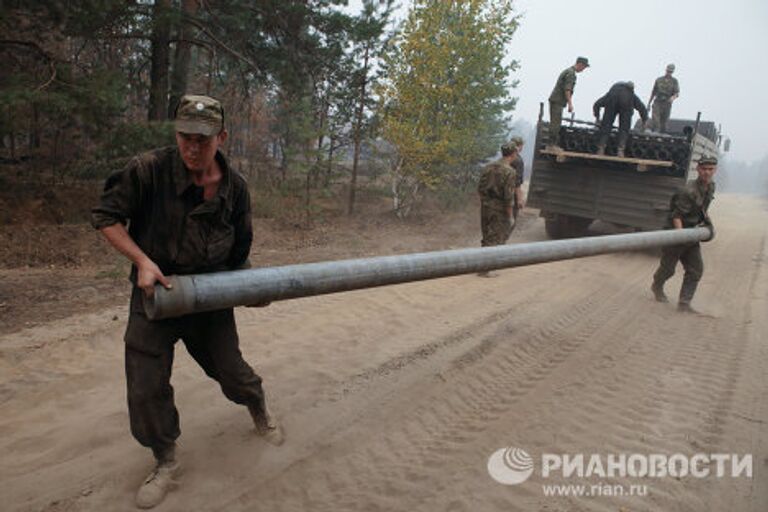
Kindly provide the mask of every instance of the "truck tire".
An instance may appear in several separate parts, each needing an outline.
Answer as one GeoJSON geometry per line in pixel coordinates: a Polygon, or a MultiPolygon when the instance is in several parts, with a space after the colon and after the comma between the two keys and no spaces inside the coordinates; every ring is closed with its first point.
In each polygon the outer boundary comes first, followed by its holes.
{"type": "Polygon", "coordinates": [[[592,219],[561,214],[555,214],[545,218],[545,230],[548,236],[553,239],[574,238],[587,235],[587,230],[594,220],[592,219]]]}

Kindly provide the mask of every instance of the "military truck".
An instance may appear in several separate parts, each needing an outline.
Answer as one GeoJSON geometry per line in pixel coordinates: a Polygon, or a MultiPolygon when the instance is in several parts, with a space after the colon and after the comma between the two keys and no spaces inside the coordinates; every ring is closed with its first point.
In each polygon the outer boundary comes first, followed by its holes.
{"type": "Polygon", "coordinates": [[[585,235],[593,221],[598,220],[637,230],[651,230],[662,229],[666,223],[671,196],[688,180],[696,178],[696,162],[702,153],[718,155],[721,138],[720,131],[713,122],[702,122],[699,115],[696,120],[673,119],[668,122],[668,133],[664,134],[634,130],[630,133],[624,159],[616,156],[617,131],[612,131],[604,156],[597,155],[598,127],[593,123],[571,119],[563,123],[558,144],[564,151],[555,153],[545,149],[553,142],[549,140],[549,123],[543,121],[543,104],[539,115],[527,203],[531,207],[540,209],[548,236],[552,238],[567,238],[585,235]]]}

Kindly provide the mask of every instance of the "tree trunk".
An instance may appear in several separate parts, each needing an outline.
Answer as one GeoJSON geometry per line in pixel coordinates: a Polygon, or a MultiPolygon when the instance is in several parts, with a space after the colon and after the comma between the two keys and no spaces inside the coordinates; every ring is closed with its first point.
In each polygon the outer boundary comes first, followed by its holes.
{"type": "Polygon", "coordinates": [[[333,160],[334,148],[334,144],[335,140],[333,136],[330,137],[330,142],[328,155],[328,159],[326,171],[324,179],[324,188],[329,188],[332,171],[333,160]]]}
{"type": "Polygon", "coordinates": [[[186,17],[193,17],[196,13],[198,9],[198,0],[182,0],[181,5],[182,17],[178,27],[178,40],[176,47],[170,80],[170,92],[168,106],[168,117],[173,119],[176,108],[181,97],[187,92],[188,78],[191,56],[191,50],[192,46],[189,40],[192,34],[191,26],[186,21],[186,17]]]}
{"type": "Polygon", "coordinates": [[[354,214],[355,199],[359,157],[360,151],[362,125],[365,101],[365,94],[367,82],[367,74],[369,58],[369,49],[366,45],[364,56],[364,61],[361,79],[359,101],[357,110],[355,127],[353,136],[354,138],[354,148],[352,169],[350,185],[348,208],[348,215],[354,214]]]}
{"type": "Polygon", "coordinates": [[[167,119],[169,57],[170,53],[169,45],[170,33],[169,13],[171,6],[171,0],[155,0],[153,12],[153,27],[151,39],[151,61],[148,117],[149,121],[161,121],[167,119]]]}

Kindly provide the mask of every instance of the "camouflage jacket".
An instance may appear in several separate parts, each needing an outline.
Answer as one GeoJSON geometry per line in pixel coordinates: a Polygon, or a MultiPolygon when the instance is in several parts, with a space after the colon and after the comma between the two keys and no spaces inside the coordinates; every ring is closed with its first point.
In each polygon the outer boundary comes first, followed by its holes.
{"type": "Polygon", "coordinates": [[[669,226],[672,227],[672,219],[677,218],[681,218],[684,228],[694,227],[702,223],[706,219],[708,219],[708,209],[711,202],[714,198],[715,184],[713,183],[706,185],[698,179],[689,183],[678,191],[671,199],[669,221],[669,226]]]}
{"type": "Polygon", "coordinates": [[[524,181],[524,173],[525,165],[522,157],[519,153],[516,158],[512,163],[512,167],[514,168],[516,173],[515,182],[515,187],[521,187],[524,181]]]}
{"type": "Polygon", "coordinates": [[[659,101],[669,101],[671,97],[678,95],[680,91],[677,79],[673,77],[667,77],[666,75],[656,79],[652,92],[652,95],[659,101]]]}
{"type": "MultiPolygon", "coordinates": [[[[136,243],[159,267],[165,275],[199,273],[246,267],[252,241],[252,233],[249,192],[244,178],[230,169],[223,155],[217,152],[216,158],[223,172],[217,195],[206,201],[203,196],[203,189],[193,183],[176,147],[168,147],[148,152],[132,159],[125,168],[108,177],[98,206],[92,209],[91,223],[97,230],[120,222],[128,225],[129,234],[136,243]]],[[[135,266],[131,272],[131,281],[136,282],[137,272],[135,266]]]]}
{"type": "Polygon", "coordinates": [[[494,209],[505,210],[511,207],[514,196],[514,190],[516,178],[516,173],[515,169],[506,163],[502,158],[486,165],[482,171],[478,187],[482,205],[494,209]]]}
{"type": "Polygon", "coordinates": [[[567,91],[573,92],[577,78],[576,70],[574,66],[571,66],[562,71],[559,76],[552,92],[549,98],[550,102],[563,105],[567,104],[567,99],[565,93],[567,91]]]}

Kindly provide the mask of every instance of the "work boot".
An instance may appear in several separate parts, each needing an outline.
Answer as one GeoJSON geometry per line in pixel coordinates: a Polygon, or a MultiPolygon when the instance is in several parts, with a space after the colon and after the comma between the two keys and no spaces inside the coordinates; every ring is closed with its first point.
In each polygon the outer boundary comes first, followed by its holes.
{"type": "Polygon", "coordinates": [[[596,155],[600,156],[604,156],[605,154],[605,149],[606,149],[605,145],[601,145],[597,147],[596,155]]]}
{"type": "Polygon", "coordinates": [[[248,410],[253,420],[256,434],[272,445],[277,446],[282,445],[285,439],[284,433],[281,425],[269,411],[265,401],[260,408],[249,404],[248,410]]]}
{"type": "Polygon", "coordinates": [[[651,290],[653,293],[656,301],[663,303],[669,302],[668,298],[664,292],[663,285],[658,285],[655,283],[651,285],[651,290]]]}
{"type": "Polygon", "coordinates": [[[143,509],[153,508],[161,503],[169,491],[177,487],[179,483],[174,479],[180,473],[180,464],[175,460],[158,461],[156,466],[148,476],[139,488],[135,498],[136,506],[143,509]]]}
{"type": "Polygon", "coordinates": [[[690,303],[684,302],[679,302],[677,308],[678,312],[685,313],[695,314],[699,314],[699,311],[691,307],[690,303]]]}

